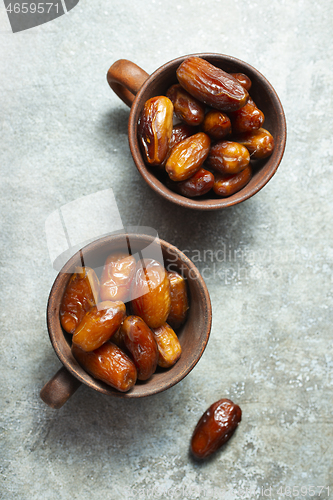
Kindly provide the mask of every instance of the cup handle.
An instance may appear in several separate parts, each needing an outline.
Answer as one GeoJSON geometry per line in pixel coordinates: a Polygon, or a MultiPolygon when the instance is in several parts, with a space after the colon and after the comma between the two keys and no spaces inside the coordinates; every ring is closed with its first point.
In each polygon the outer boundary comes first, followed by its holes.
{"type": "Polygon", "coordinates": [[[56,409],[60,409],[79,387],[82,383],[77,379],[63,366],[53,377],[50,381],[45,384],[40,393],[40,397],[46,404],[52,408],[56,409]]]}
{"type": "Polygon", "coordinates": [[[137,93],[149,76],[150,75],[134,63],[125,59],[119,59],[109,69],[107,75],[107,81],[112,89],[127,106],[131,107],[137,93]]]}

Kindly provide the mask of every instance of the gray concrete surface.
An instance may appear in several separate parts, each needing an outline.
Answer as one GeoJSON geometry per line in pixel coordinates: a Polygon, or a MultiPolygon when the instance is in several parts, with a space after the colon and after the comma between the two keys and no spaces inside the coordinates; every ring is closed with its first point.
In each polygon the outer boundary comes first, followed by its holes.
{"type": "Polygon", "coordinates": [[[1,240],[1,455],[0,498],[6,500],[38,500],[154,498],[204,498],[239,499],[328,498],[333,496],[332,467],[332,388],[333,384],[332,309],[333,248],[332,243],[332,80],[332,4],[328,1],[295,0],[275,2],[209,0],[161,1],[82,0],[66,15],[44,25],[13,34],[2,2],[0,6],[1,240]],[[52,211],[78,198],[112,187],[125,225],[140,224],[157,228],[160,236],[186,251],[204,273],[214,309],[210,342],[199,363],[186,379],[165,393],[140,401],[112,399],[82,386],[60,411],[48,407],[39,399],[39,391],[61,365],[49,342],[45,318],[47,298],[56,274],[50,263],[44,229],[45,221],[52,211]],[[173,57],[196,52],[218,52],[233,55],[257,67],[272,83],[283,102],[288,124],[287,148],[278,172],[263,190],[244,204],[218,212],[198,213],[177,208],[154,194],[144,183],[135,168],[128,148],[126,132],[128,109],[109,89],[105,76],[110,65],[119,58],[132,59],[149,73],[173,57]],[[242,407],[244,417],[234,437],[224,449],[203,464],[192,461],[188,451],[192,430],[204,410],[220,397],[230,397],[242,407]],[[232,251],[224,260],[217,252],[222,248],[232,251]]]}

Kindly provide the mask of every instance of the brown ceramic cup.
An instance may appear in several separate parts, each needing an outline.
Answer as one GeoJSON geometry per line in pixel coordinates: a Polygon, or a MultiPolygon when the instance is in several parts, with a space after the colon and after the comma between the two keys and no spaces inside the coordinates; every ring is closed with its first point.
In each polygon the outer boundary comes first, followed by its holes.
{"type": "Polygon", "coordinates": [[[107,74],[108,83],[115,93],[131,108],[129,117],[128,130],[129,145],[136,166],[141,175],[150,187],[157,193],[169,201],[185,207],[203,210],[209,210],[218,209],[234,205],[248,199],[265,186],[275,173],[282,159],[286,142],[286,121],[282,105],[276,92],[267,79],[256,69],[247,63],[227,55],[211,53],[198,53],[193,55],[201,57],[218,67],[229,73],[243,72],[252,80],[252,86],[250,92],[252,98],[265,115],[264,127],[270,131],[274,138],[275,148],[271,156],[257,163],[252,179],[242,190],[227,198],[218,198],[211,192],[200,199],[190,199],[176,193],[167,187],[159,178],[153,168],[147,166],[143,159],[138,142],[137,131],[139,117],[145,102],[153,96],[164,95],[172,84],[177,83],[176,71],[178,67],[188,56],[183,56],[166,63],[149,76],[145,71],[132,62],[124,59],[116,61],[110,68],[107,74]]]}
{"type": "Polygon", "coordinates": [[[159,393],[173,386],[187,376],[197,363],[202,355],[209,339],[212,317],[210,297],[204,281],[196,267],[188,257],[173,245],[150,235],[132,234],[120,234],[104,237],[88,245],[74,255],[65,265],[59,273],[50,292],[47,309],[47,324],[51,343],[63,366],[57,373],[43,388],[40,394],[44,402],[54,408],[60,408],[82,383],[104,394],[124,398],[138,398],[159,393]],[[99,276],[107,256],[111,253],[130,248],[130,253],[146,257],[153,256],[158,252],[162,257],[167,270],[178,270],[186,279],[188,287],[190,306],[187,319],[177,332],[182,349],[182,355],[176,364],[170,369],[158,369],[148,381],[138,382],[128,393],[121,393],[104,383],[91,377],[78,363],[71,353],[71,337],[61,327],[59,315],[60,305],[63,294],[71,275],[77,266],[85,265],[94,268],[99,276]]]}

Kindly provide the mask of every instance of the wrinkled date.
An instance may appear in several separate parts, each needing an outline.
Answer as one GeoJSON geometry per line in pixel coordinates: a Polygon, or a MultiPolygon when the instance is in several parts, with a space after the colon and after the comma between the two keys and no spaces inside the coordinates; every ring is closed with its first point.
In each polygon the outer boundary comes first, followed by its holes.
{"type": "Polygon", "coordinates": [[[234,77],[203,59],[198,57],[190,57],[181,63],[176,72],[179,83],[192,95],[209,106],[222,111],[233,111],[238,109],[245,105],[248,99],[248,92],[234,77]]]}
{"type": "Polygon", "coordinates": [[[263,125],[265,117],[263,112],[259,109],[251,98],[249,98],[248,102],[240,109],[234,112],[230,113],[230,118],[232,126],[233,133],[235,134],[257,130],[263,125]]]}
{"type": "Polygon", "coordinates": [[[262,159],[270,156],[274,148],[274,139],[270,132],[263,128],[258,128],[260,129],[254,131],[241,134],[235,139],[241,144],[247,148],[251,155],[251,158],[262,159]]]}
{"type": "Polygon", "coordinates": [[[229,73],[248,91],[249,91],[252,85],[251,79],[246,75],[243,73],[237,72],[239,73],[229,73]]]}
{"type": "Polygon", "coordinates": [[[67,333],[73,334],[75,330],[87,311],[88,311],[95,305],[98,300],[99,292],[99,281],[94,270],[85,266],[84,268],[77,268],[75,273],[71,277],[64,293],[60,307],[60,315],[61,325],[67,333]]]}
{"type": "Polygon", "coordinates": [[[242,413],[240,407],[228,399],[221,399],[210,406],[202,416],[198,422],[193,433],[191,441],[191,453],[197,458],[202,459],[206,458],[215,452],[230,439],[241,420],[242,413]]]}
{"type": "Polygon", "coordinates": [[[152,329],[158,348],[159,355],[158,360],[158,366],[165,368],[169,368],[177,362],[181,355],[182,350],[180,343],[176,334],[172,328],[166,322],[158,328],[152,329]]]}
{"type": "Polygon", "coordinates": [[[209,165],[216,171],[226,175],[231,174],[236,174],[242,171],[249,165],[250,159],[249,151],[242,145],[233,141],[222,141],[215,144],[211,149],[208,158],[209,165]]]}
{"type": "Polygon", "coordinates": [[[171,137],[169,145],[169,151],[170,153],[173,148],[173,147],[181,142],[185,139],[195,134],[196,133],[196,129],[192,126],[190,126],[184,123],[176,124],[173,128],[171,137]]]}
{"type": "Polygon", "coordinates": [[[170,155],[172,150],[174,147],[185,139],[191,136],[196,133],[196,128],[185,123],[181,123],[176,125],[175,125],[172,130],[171,138],[169,142],[168,151],[166,156],[160,167],[165,168],[166,161],[167,161],[170,155]]]}
{"type": "Polygon", "coordinates": [[[170,284],[166,270],[159,262],[153,259],[143,259],[138,262],[133,282],[132,291],[132,308],[134,315],[139,316],[143,319],[150,328],[157,328],[165,322],[169,314],[171,305],[170,284]]]}
{"type": "Polygon", "coordinates": [[[124,303],[120,301],[113,302],[109,301],[104,301],[95,306],[87,312],[73,334],[72,342],[77,345],[86,352],[92,351],[98,348],[104,343],[111,338],[121,325],[126,315],[126,308],[124,303]]]}
{"type": "Polygon", "coordinates": [[[171,305],[170,312],[168,316],[167,321],[172,327],[177,329],[185,322],[187,315],[189,307],[189,301],[188,297],[186,281],[178,272],[174,271],[169,271],[168,274],[170,284],[171,296],[171,305]]]}
{"type": "Polygon", "coordinates": [[[145,103],[144,108],[141,114],[138,126],[138,135],[142,150],[145,157],[145,161],[150,165],[158,165],[162,163],[168,151],[168,145],[171,137],[173,125],[173,104],[166,96],[158,96],[150,99],[145,103]]]}
{"type": "Polygon", "coordinates": [[[73,343],[71,349],[74,357],[87,372],[95,378],[104,382],[114,388],[122,392],[127,392],[135,385],[137,378],[137,371],[133,362],[120,348],[111,342],[105,342],[102,346],[95,350],[90,352],[86,352],[73,343]]]}
{"type": "Polygon", "coordinates": [[[189,178],[199,169],[206,159],[209,153],[211,141],[208,135],[202,132],[200,132],[187,138],[182,141],[173,148],[169,157],[166,163],[165,168],[171,180],[176,181],[181,181],[189,178]]]}
{"type": "Polygon", "coordinates": [[[134,276],[136,266],[136,262],[134,257],[125,253],[111,254],[107,259],[104,266],[100,282],[100,296],[102,301],[108,301],[106,300],[127,302],[129,298],[131,284],[134,276]]]}
{"type": "Polygon", "coordinates": [[[153,333],[141,317],[131,315],[127,317],[122,325],[121,330],[126,348],[130,353],[136,367],[138,380],[148,380],[156,370],[158,359],[158,347],[153,333]]]}
{"type": "Polygon", "coordinates": [[[222,197],[228,197],[239,191],[250,181],[252,174],[250,164],[243,170],[237,174],[225,175],[217,173],[215,177],[215,181],[213,187],[214,192],[218,195],[222,197]]]}
{"type": "Polygon", "coordinates": [[[174,112],[176,116],[187,124],[193,126],[200,125],[204,118],[205,112],[205,108],[202,103],[189,94],[180,84],[175,84],[169,88],[166,95],[172,102],[174,106],[174,112]]]}
{"type": "Polygon", "coordinates": [[[217,110],[211,110],[206,113],[202,126],[204,132],[213,140],[220,140],[228,136],[231,132],[231,123],[230,119],[226,114],[221,112],[217,110]]]}
{"type": "Polygon", "coordinates": [[[214,183],[214,175],[209,171],[205,169],[200,168],[196,173],[189,178],[183,181],[178,182],[173,185],[173,189],[182,195],[191,198],[202,196],[210,191],[214,183]]]}

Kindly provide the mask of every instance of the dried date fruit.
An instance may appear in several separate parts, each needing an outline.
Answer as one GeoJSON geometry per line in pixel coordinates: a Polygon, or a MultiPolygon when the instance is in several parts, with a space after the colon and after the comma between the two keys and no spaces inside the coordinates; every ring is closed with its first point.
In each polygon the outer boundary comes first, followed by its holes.
{"type": "Polygon", "coordinates": [[[202,132],[200,132],[185,139],[174,147],[166,163],[165,168],[171,180],[176,181],[181,181],[189,178],[200,168],[208,156],[211,142],[209,136],[202,132]]]}
{"type": "Polygon", "coordinates": [[[77,345],[82,349],[87,352],[95,350],[112,337],[121,325],[126,315],[126,308],[124,303],[120,301],[113,302],[109,301],[104,301],[95,306],[86,313],[73,334],[72,342],[77,345]]]}
{"type": "Polygon", "coordinates": [[[252,85],[252,81],[251,80],[248,76],[243,73],[239,73],[229,73],[248,91],[249,91],[252,85]]]}
{"type": "Polygon", "coordinates": [[[174,271],[168,271],[168,275],[170,284],[171,296],[171,307],[170,312],[167,318],[167,323],[171,325],[173,329],[174,328],[178,328],[184,323],[187,316],[188,311],[189,307],[189,301],[188,297],[186,281],[178,272],[174,271]]]}
{"type": "Polygon", "coordinates": [[[135,385],[137,378],[137,371],[133,362],[120,348],[111,342],[105,342],[102,346],[95,350],[90,352],[86,352],[73,343],[71,349],[74,357],[85,370],[96,379],[100,380],[121,392],[127,392],[135,385]]]}
{"type": "Polygon", "coordinates": [[[181,142],[185,139],[196,133],[196,131],[195,127],[193,127],[184,123],[180,123],[180,124],[175,125],[172,130],[171,138],[169,142],[168,151],[166,156],[164,160],[161,165],[164,167],[166,162],[169,157],[174,146],[175,146],[181,142]]]}
{"type": "Polygon", "coordinates": [[[274,139],[270,132],[263,128],[235,136],[235,140],[246,147],[251,154],[251,158],[256,159],[262,159],[267,157],[271,155],[274,149],[274,139]]]}
{"type": "Polygon", "coordinates": [[[147,100],[141,113],[138,128],[138,137],[145,159],[146,163],[152,166],[159,165],[163,162],[168,151],[168,146],[171,136],[173,125],[173,103],[165,96],[157,96],[147,100]]]}
{"type": "Polygon", "coordinates": [[[142,259],[137,265],[132,287],[132,299],[131,303],[133,314],[141,317],[149,327],[156,328],[165,322],[169,314],[171,305],[170,282],[166,270],[159,262],[154,259],[142,259]]]}
{"type": "Polygon", "coordinates": [[[173,366],[179,359],[182,351],[180,343],[176,334],[169,324],[165,323],[158,328],[152,329],[158,348],[159,355],[158,358],[158,366],[165,368],[169,368],[173,366]]]}
{"type": "Polygon", "coordinates": [[[206,458],[215,452],[231,438],[241,420],[242,413],[240,407],[228,399],[221,399],[210,406],[202,416],[198,422],[193,433],[191,441],[191,451],[194,456],[199,459],[206,458]]]}
{"type": "Polygon", "coordinates": [[[216,109],[223,111],[233,111],[240,108],[246,104],[248,97],[248,92],[234,77],[203,59],[198,57],[190,57],[183,61],[176,71],[179,83],[194,97],[208,105],[216,109]]]}
{"type": "Polygon", "coordinates": [[[231,133],[231,122],[229,117],[224,113],[220,111],[216,110],[210,110],[205,116],[202,125],[202,130],[212,139],[217,141],[221,140],[231,133]]]}
{"type": "Polygon", "coordinates": [[[208,158],[208,165],[216,171],[225,175],[236,174],[242,171],[249,165],[250,159],[249,151],[242,145],[233,141],[221,141],[212,146],[208,158]]]}
{"type": "Polygon", "coordinates": [[[127,302],[129,299],[130,289],[136,266],[136,261],[134,257],[122,252],[123,253],[111,254],[106,260],[103,270],[100,282],[100,296],[102,301],[118,301],[127,302]]]}
{"type": "Polygon", "coordinates": [[[171,152],[171,149],[185,139],[196,133],[196,129],[195,128],[184,123],[176,124],[173,128],[171,137],[169,145],[171,152]]]}
{"type": "Polygon", "coordinates": [[[202,196],[207,193],[212,189],[214,182],[214,175],[209,171],[205,169],[200,168],[194,175],[187,179],[183,181],[178,182],[173,185],[175,190],[180,194],[187,197],[191,198],[195,197],[202,196]]]}
{"type": "Polygon", "coordinates": [[[247,132],[259,129],[263,125],[265,117],[263,112],[259,109],[250,97],[248,101],[241,109],[234,112],[229,113],[230,118],[232,126],[233,133],[236,134],[247,132]]]}
{"type": "Polygon", "coordinates": [[[98,300],[99,290],[99,281],[94,270],[87,267],[78,267],[71,277],[69,281],[63,296],[60,307],[60,318],[61,324],[65,331],[71,334],[73,334],[75,330],[87,311],[88,311],[95,305],[98,300]]]}
{"type": "Polygon", "coordinates": [[[189,125],[194,126],[200,125],[204,118],[205,109],[202,103],[196,99],[191,95],[179,84],[175,84],[169,88],[166,94],[166,96],[170,99],[174,106],[174,112],[177,117],[184,122],[189,125]]]}
{"type": "Polygon", "coordinates": [[[137,316],[132,315],[127,317],[122,325],[121,330],[126,348],[130,354],[136,367],[138,380],[148,380],[156,370],[158,359],[158,347],[153,333],[143,319],[137,316]]]}
{"type": "Polygon", "coordinates": [[[216,174],[213,189],[216,195],[223,197],[228,197],[239,191],[250,181],[252,174],[252,170],[249,164],[246,168],[239,173],[225,176],[225,175],[218,173],[216,174]]]}
{"type": "Polygon", "coordinates": [[[125,352],[126,350],[125,342],[124,341],[124,337],[120,326],[116,332],[112,335],[112,342],[125,352]]]}

